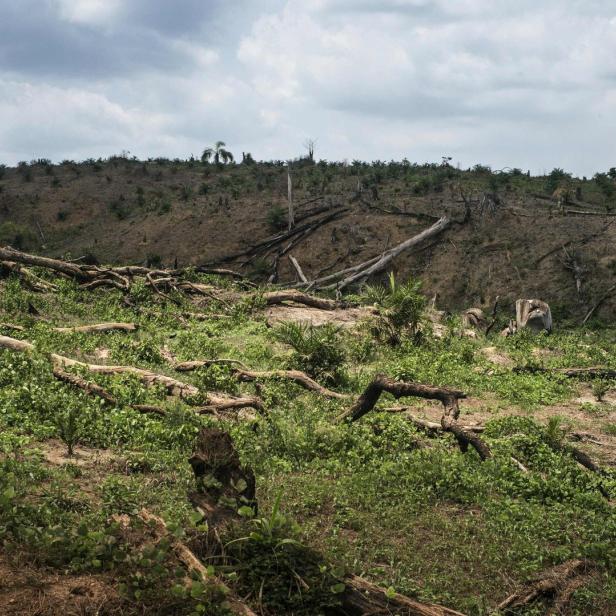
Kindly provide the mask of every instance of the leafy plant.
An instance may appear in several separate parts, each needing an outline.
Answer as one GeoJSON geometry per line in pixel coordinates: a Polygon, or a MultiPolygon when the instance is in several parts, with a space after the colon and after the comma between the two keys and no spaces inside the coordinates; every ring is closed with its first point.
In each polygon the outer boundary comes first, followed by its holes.
{"type": "Polygon", "coordinates": [[[343,378],[342,368],[345,361],[345,355],[340,334],[341,328],[331,324],[316,326],[300,322],[287,322],[278,326],[273,333],[275,339],[292,347],[294,351],[290,361],[292,367],[304,370],[311,376],[333,384],[340,383],[343,378]]]}
{"type": "Polygon", "coordinates": [[[390,273],[388,286],[370,286],[366,288],[365,295],[368,300],[377,304],[378,310],[378,318],[373,330],[376,337],[385,341],[394,346],[400,344],[403,338],[407,337],[416,342],[420,340],[422,321],[423,321],[426,301],[424,296],[420,293],[421,283],[410,279],[403,284],[398,284],[393,273],[390,273]]]}

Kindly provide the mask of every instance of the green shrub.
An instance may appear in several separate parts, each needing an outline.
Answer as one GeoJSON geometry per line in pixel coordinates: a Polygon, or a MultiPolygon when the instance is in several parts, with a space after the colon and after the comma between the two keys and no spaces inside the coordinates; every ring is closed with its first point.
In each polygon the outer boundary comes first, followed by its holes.
{"type": "Polygon", "coordinates": [[[287,227],[287,215],[285,209],[282,207],[277,205],[271,207],[268,211],[266,215],[266,220],[269,228],[273,231],[279,231],[287,227]]]}
{"type": "Polygon", "coordinates": [[[343,379],[342,367],[345,361],[345,355],[340,334],[340,328],[330,324],[315,326],[304,323],[287,322],[278,326],[273,333],[275,339],[292,347],[294,352],[290,360],[292,367],[303,370],[311,376],[329,383],[340,383],[343,379]]]}
{"type": "Polygon", "coordinates": [[[390,273],[388,286],[368,286],[365,292],[366,298],[376,304],[378,308],[378,316],[373,331],[376,337],[397,346],[405,336],[417,343],[421,334],[421,327],[424,315],[426,299],[420,292],[421,282],[409,279],[405,284],[397,284],[393,273],[390,273]]]}

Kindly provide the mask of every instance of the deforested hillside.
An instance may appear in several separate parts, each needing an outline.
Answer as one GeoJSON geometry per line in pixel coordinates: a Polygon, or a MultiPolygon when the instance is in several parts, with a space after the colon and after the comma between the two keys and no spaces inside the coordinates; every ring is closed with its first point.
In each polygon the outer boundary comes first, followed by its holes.
{"type": "Polygon", "coordinates": [[[615,172],[599,173],[592,179],[574,179],[558,168],[544,177],[531,177],[516,168],[495,172],[479,165],[470,170],[459,170],[448,164],[418,165],[407,162],[331,163],[299,159],[290,165],[294,210],[294,229],[288,233],[288,165],[283,162],[256,163],[248,154],[241,165],[160,159],[144,161],[123,157],[55,165],[43,160],[0,171],[0,243],[45,255],[81,258],[95,262],[176,266],[203,265],[232,268],[257,280],[292,284],[300,280],[289,257],[294,256],[307,280],[312,281],[369,260],[425,230],[445,215],[452,223],[446,231],[399,254],[387,268],[405,279],[409,274],[424,280],[424,293],[436,297],[437,306],[451,310],[473,305],[490,309],[498,296],[502,304],[520,297],[539,297],[549,302],[556,316],[581,321],[594,306],[592,318],[612,319],[616,305],[611,293],[616,273],[616,228],[613,208],[616,203],[615,172]]]}

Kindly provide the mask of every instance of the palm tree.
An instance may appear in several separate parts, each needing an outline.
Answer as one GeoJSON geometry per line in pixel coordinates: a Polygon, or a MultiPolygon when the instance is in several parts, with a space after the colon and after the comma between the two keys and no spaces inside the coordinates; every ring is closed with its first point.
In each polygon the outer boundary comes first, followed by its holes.
{"type": "Polygon", "coordinates": [[[201,158],[202,162],[210,162],[212,159],[217,166],[221,163],[233,162],[234,160],[233,154],[228,149],[227,151],[225,142],[217,141],[213,147],[204,150],[201,158]]]}

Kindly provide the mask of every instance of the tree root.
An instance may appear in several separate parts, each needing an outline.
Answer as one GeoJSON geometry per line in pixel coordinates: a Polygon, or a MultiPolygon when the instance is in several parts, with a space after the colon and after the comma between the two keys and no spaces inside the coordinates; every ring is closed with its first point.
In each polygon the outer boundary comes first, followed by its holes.
{"type": "Polygon", "coordinates": [[[383,588],[376,585],[361,577],[354,575],[346,575],[342,581],[346,586],[341,598],[345,614],[355,614],[359,616],[371,616],[399,614],[406,616],[464,616],[462,613],[439,605],[422,603],[397,593],[390,594],[383,588]]]}
{"type": "Polygon", "coordinates": [[[355,421],[373,409],[383,391],[389,393],[397,399],[408,396],[439,400],[443,404],[444,410],[441,419],[441,426],[444,431],[454,434],[462,451],[466,452],[470,444],[476,450],[482,460],[489,458],[492,454],[487,444],[476,434],[458,424],[459,409],[458,400],[466,398],[466,394],[460,391],[416,383],[395,381],[384,375],[377,375],[357,400],[354,405],[338,417],[338,421],[355,421]]]}
{"type": "Polygon", "coordinates": [[[588,573],[595,565],[591,561],[584,559],[576,559],[567,561],[549,569],[536,579],[532,581],[519,591],[509,596],[498,605],[498,609],[506,613],[517,608],[525,606],[538,599],[548,597],[553,599],[555,611],[550,611],[546,613],[560,613],[570,599],[573,591],[583,583],[588,573]]]}

